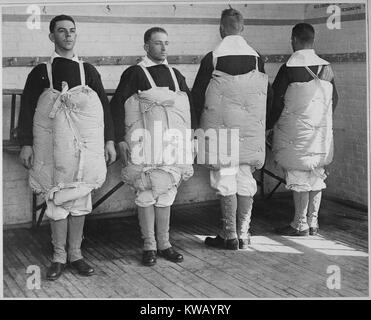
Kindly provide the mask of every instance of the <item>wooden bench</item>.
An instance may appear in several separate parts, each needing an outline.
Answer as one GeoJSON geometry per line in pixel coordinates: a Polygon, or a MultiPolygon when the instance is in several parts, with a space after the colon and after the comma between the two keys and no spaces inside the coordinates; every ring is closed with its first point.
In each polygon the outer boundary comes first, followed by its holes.
{"type": "MultiPolygon", "coordinates": [[[[17,102],[20,102],[22,90],[18,89],[3,89],[3,96],[11,96],[10,128],[9,131],[9,139],[3,140],[3,151],[12,154],[19,154],[21,148],[17,139],[17,130],[15,125],[17,102]]],[[[281,184],[285,184],[285,180],[263,167],[260,171],[259,178],[257,183],[260,188],[260,191],[263,198],[269,199],[281,184]],[[265,194],[264,183],[265,175],[267,175],[278,181],[276,185],[267,196],[265,194]]],[[[33,227],[38,227],[40,226],[44,216],[46,208],[46,202],[38,203],[37,195],[34,192],[32,199],[32,223],[33,227]]],[[[124,182],[120,182],[112,188],[93,204],[93,210],[97,208],[101,204],[124,185],[124,182]]],[[[107,89],[106,93],[108,97],[113,96],[115,89],[107,89]]],[[[268,142],[266,148],[270,148],[268,142]]]]}
{"type": "MultiPolygon", "coordinates": [[[[20,149],[20,146],[17,140],[16,135],[16,129],[15,125],[16,113],[17,101],[21,102],[20,101],[22,93],[22,90],[18,89],[4,89],[3,92],[3,96],[10,96],[11,98],[11,104],[10,119],[9,135],[8,139],[3,139],[3,151],[4,151],[11,154],[15,154],[19,153],[20,149]]],[[[3,126],[6,120],[3,119],[3,126]]],[[[4,111],[3,114],[4,116],[4,111]]]]}

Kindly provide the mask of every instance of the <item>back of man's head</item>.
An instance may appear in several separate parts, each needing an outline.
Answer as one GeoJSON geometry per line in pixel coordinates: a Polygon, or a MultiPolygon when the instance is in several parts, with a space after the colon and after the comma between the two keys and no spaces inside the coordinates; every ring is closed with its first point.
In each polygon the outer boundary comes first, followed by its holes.
{"type": "Polygon", "coordinates": [[[63,21],[67,20],[72,22],[75,26],[75,22],[74,20],[71,16],[65,15],[60,15],[56,16],[50,21],[49,28],[50,33],[53,33],[57,22],[59,21],[63,21]]]}
{"type": "Polygon", "coordinates": [[[244,23],[244,19],[241,13],[237,10],[231,8],[229,9],[224,9],[221,15],[220,26],[221,36],[224,37],[230,35],[235,35],[239,34],[243,31],[244,23]]]}
{"type": "Polygon", "coordinates": [[[297,41],[304,45],[313,45],[314,41],[315,33],[313,26],[307,23],[299,23],[294,26],[292,30],[292,37],[296,37],[297,41]]]}

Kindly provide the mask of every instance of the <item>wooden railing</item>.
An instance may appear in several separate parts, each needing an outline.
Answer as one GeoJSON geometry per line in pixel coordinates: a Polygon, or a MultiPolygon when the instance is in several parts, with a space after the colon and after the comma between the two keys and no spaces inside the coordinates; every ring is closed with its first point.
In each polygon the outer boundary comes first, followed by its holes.
{"type": "Polygon", "coordinates": [[[3,89],[3,96],[11,96],[11,102],[10,119],[4,119],[4,111],[3,114],[3,127],[6,121],[10,121],[9,131],[9,135],[7,139],[3,139],[3,150],[11,153],[15,153],[19,152],[20,148],[19,144],[17,140],[16,123],[15,124],[17,102],[21,100],[22,90],[18,89],[3,89]]]}

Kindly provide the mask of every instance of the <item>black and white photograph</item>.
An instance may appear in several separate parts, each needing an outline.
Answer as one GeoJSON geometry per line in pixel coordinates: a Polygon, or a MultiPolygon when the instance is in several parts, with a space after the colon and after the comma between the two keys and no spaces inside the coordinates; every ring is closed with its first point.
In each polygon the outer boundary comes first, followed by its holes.
{"type": "Polygon", "coordinates": [[[90,1],[85,0],[13,1],[1,0],[2,111],[2,188],[1,287],[3,300],[135,300],[137,316],[172,318],[203,315],[233,319],[233,300],[277,300],[342,299],[365,300],[370,298],[369,248],[370,154],[370,3],[366,1],[188,1],[90,1]],[[171,300],[185,302],[171,307],[171,300]]]}

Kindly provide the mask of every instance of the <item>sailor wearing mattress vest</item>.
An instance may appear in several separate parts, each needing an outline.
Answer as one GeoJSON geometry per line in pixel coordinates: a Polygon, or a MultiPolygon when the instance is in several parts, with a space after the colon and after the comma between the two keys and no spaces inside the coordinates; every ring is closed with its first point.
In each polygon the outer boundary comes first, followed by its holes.
{"type": "Polygon", "coordinates": [[[274,101],[267,125],[269,129],[273,128],[273,143],[272,148],[275,161],[285,170],[286,187],[293,192],[295,211],[294,219],[289,226],[277,229],[279,234],[294,236],[304,236],[317,234],[319,228],[318,217],[322,191],[326,186],[325,182],[326,176],[324,166],[330,164],[333,158],[333,142],[332,115],[337,103],[337,94],[332,70],[328,62],[317,55],[313,49],[314,39],[314,29],[310,24],[300,23],[295,26],[292,31],[291,42],[294,52],[286,63],[280,69],[273,84],[274,94],[274,101]]]}
{"type": "Polygon", "coordinates": [[[253,197],[257,190],[257,185],[252,173],[263,166],[265,158],[265,129],[266,111],[271,93],[269,88],[268,77],[264,72],[264,63],[262,58],[246,41],[241,35],[244,27],[244,20],[240,12],[234,9],[227,9],[222,12],[220,24],[220,33],[222,40],[214,51],[210,52],[203,58],[192,89],[192,93],[197,115],[200,120],[200,127],[206,132],[214,130],[219,133],[227,129],[229,137],[233,136],[233,132],[238,132],[237,139],[228,139],[219,142],[221,147],[215,149],[215,141],[209,138],[205,147],[199,145],[199,151],[205,149],[206,164],[213,169],[209,172],[211,185],[221,197],[222,225],[216,238],[206,237],[205,245],[235,250],[239,248],[244,250],[250,243],[250,226],[253,197]],[[239,151],[237,160],[233,165],[233,153],[230,154],[232,162],[228,164],[223,163],[222,159],[228,157],[220,150],[233,151],[233,142],[237,142],[239,151]],[[213,157],[217,159],[216,163],[212,161],[213,157]]]}
{"type": "Polygon", "coordinates": [[[116,158],[113,127],[108,100],[101,82],[99,74],[93,66],[78,60],[73,50],[76,39],[76,28],[74,20],[69,16],[62,15],[54,17],[50,23],[50,40],[55,44],[55,52],[47,63],[36,66],[29,75],[23,93],[19,118],[19,136],[22,147],[20,157],[24,166],[30,170],[29,182],[33,191],[40,194],[45,198],[47,206],[46,213],[50,220],[53,248],[53,262],[47,273],[47,279],[55,280],[61,275],[67,260],[82,275],[91,275],[94,271],[83,259],[81,252],[81,245],[85,215],[92,211],[91,191],[101,186],[106,179],[106,161],[111,164],[116,158]]]}
{"type": "Polygon", "coordinates": [[[170,208],[174,201],[181,182],[190,178],[193,174],[193,156],[191,147],[191,124],[190,93],[184,78],[178,70],[169,66],[166,59],[167,55],[168,39],[167,33],[163,28],[155,27],[146,31],[144,35],[144,48],[147,54],[140,63],[125,70],[122,75],[117,89],[111,101],[111,106],[115,127],[116,136],[123,164],[122,173],[122,179],[135,190],[136,194],[135,202],[138,207],[138,218],[142,236],[144,241],[142,261],[144,265],[151,266],[155,264],[158,254],[173,262],[179,262],[183,261],[183,256],[174,250],[169,241],[170,208]],[[171,131],[179,133],[172,136],[168,135],[171,131]]]}

